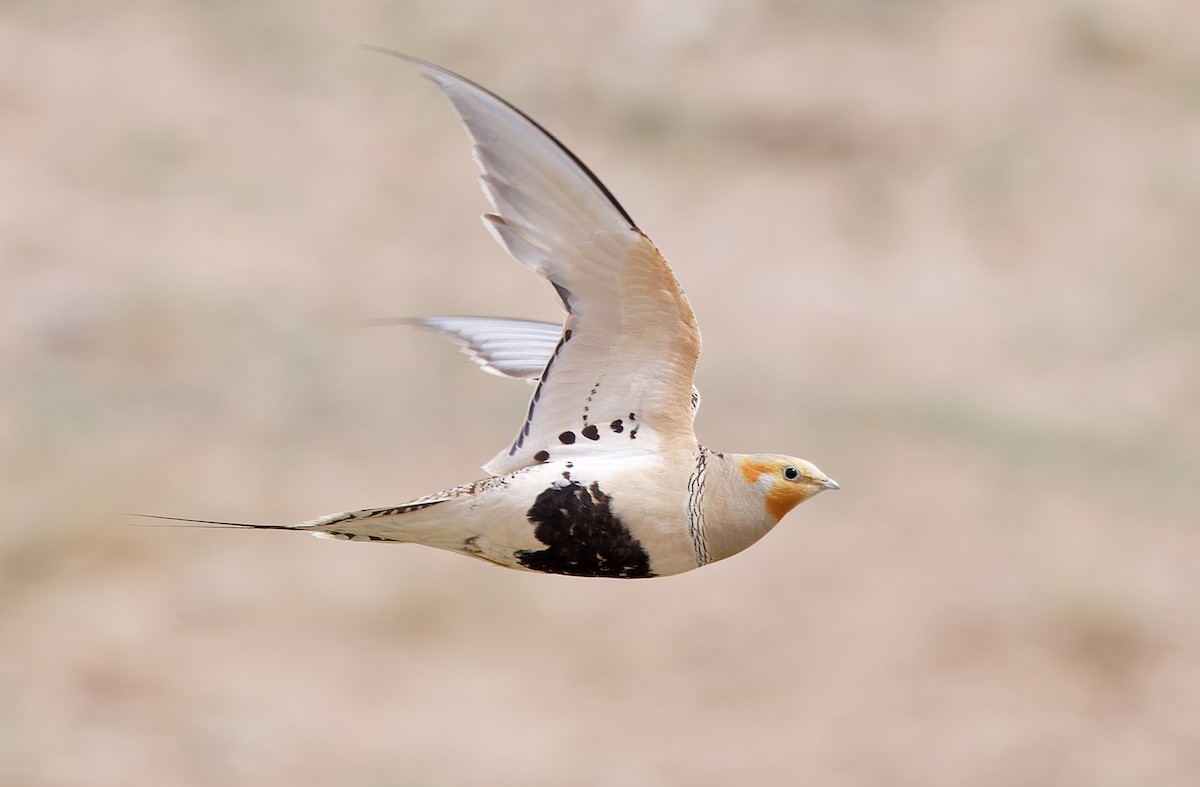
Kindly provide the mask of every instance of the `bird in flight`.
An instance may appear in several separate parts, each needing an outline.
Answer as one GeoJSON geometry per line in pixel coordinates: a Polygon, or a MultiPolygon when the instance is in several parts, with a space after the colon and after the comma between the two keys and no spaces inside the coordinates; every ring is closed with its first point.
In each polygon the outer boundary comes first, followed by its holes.
{"type": "Polygon", "coordinates": [[[397,52],[368,47],[408,62],[435,84],[452,104],[472,141],[484,193],[492,210],[482,216],[486,228],[512,257],[551,283],[567,313],[563,324],[480,317],[431,317],[408,321],[455,339],[486,372],[533,382],[536,386],[516,438],[485,465],[486,478],[393,506],[338,513],[289,525],[180,520],[229,527],[289,530],[348,540],[423,544],[520,570],[586,577],[643,578],[677,574],[732,556],[759,540],[799,503],[839,485],[808,461],[784,455],[719,453],[699,445],[692,428],[699,397],[692,384],[701,340],[693,310],[662,255],[602,183],[579,158],[530,117],[491,92],[443,68],[397,52]]]}

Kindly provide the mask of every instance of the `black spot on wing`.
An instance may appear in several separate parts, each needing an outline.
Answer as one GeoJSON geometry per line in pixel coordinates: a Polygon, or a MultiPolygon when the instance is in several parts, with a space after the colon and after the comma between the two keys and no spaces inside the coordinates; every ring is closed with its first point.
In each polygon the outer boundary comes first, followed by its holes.
{"type": "Polygon", "coordinates": [[[595,481],[588,488],[577,482],[560,486],[552,486],[541,493],[527,513],[527,517],[534,526],[537,539],[548,546],[545,550],[519,550],[514,557],[525,567],[535,571],[576,576],[630,578],[653,577],[647,552],[612,511],[610,496],[604,493],[595,481]]]}
{"type": "Polygon", "coordinates": [[[586,438],[594,441],[599,439],[598,427],[593,424],[588,426],[581,430],[581,434],[586,438]]]}
{"type": "Polygon", "coordinates": [[[547,462],[550,456],[549,451],[543,450],[538,452],[534,455],[534,459],[538,462],[547,462]]]}
{"type": "Polygon", "coordinates": [[[610,423],[610,429],[615,433],[620,433],[624,431],[624,428],[622,419],[616,419],[610,423]]]}
{"type": "Polygon", "coordinates": [[[600,380],[597,380],[594,384],[585,400],[585,401],[582,413],[582,421],[586,427],[588,422],[591,403],[592,403],[600,385],[600,380]]]}
{"type": "Polygon", "coordinates": [[[576,434],[572,431],[566,431],[559,434],[558,438],[560,442],[565,445],[569,445],[575,443],[576,439],[576,434]]]}

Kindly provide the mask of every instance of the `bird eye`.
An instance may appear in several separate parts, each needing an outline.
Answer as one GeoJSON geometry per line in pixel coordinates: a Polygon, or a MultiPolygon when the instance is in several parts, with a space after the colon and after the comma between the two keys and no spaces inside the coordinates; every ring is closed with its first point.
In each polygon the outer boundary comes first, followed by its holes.
{"type": "Polygon", "coordinates": [[[795,466],[786,466],[783,471],[783,476],[788,480],[795,480],[799,478],[800,472],[795,466]]]}

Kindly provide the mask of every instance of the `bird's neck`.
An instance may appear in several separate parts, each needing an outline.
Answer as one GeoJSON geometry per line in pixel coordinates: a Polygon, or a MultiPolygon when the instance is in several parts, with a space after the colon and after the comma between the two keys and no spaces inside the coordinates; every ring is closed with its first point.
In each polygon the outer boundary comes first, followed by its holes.
{"type": "Polygon", "coordinates": [[[761,492],[747,480],[742,471],[740,461],[745,455],[718,453],[701,447],[698,465],[704,468],[698,475],[700,484],[699,507],[710,561],[719,560],[742,551],[760,539],[776,525],[777,519],[766,510],[761,492]]]}

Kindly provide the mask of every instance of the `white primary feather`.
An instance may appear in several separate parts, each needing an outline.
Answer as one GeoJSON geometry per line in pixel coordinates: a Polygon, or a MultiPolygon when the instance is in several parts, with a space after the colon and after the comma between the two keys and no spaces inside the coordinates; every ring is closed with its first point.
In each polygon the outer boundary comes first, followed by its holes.
{"type": "Polygon", "coordinates": [[[484,371],[497,376],[519,379],[534,383],[538,381],[562,336],[563,328],[562,324],[509,318],[461,316],[433,316],[404,321],[428,329],[454,340],[471,359],[484,371]]]}

